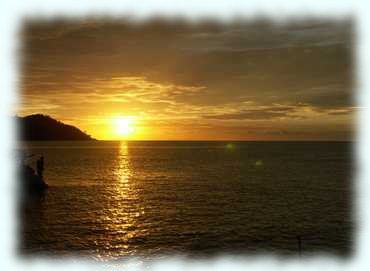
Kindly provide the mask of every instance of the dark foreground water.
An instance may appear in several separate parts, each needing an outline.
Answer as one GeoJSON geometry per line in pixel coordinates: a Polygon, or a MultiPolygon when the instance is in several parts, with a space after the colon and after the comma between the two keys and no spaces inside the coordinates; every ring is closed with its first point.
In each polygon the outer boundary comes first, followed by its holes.
{"type": "Polygon", "coordinates": [[[342,256],[350,254],[352,242],[352,159],[350,143],[247,142],[35,142],[29,142],[25,144],[28,153],[45,156],[45,177],[50,187],[44,198],[20,209],[20,250],[22,254],[73,255],[80,255],[105,259],[116,259],[126,256],[179,255],[205,256],[224,254],[241,254],[270,253],[280,255],[298,255],[297,235],[302,236],[302,254],[319,255],[326,253],[342,256]]]}

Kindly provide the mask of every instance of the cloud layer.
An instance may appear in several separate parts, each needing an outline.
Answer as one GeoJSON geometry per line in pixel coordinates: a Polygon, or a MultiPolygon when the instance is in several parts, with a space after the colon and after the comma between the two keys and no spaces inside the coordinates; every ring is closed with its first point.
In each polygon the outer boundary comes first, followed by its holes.
{"type": "Polygon", "coordinates": [[[352,48],[353,48],[352,25],[350,21],[309,20],[301,21],[289,21],[278,24],[266,21],[236,22],[225,25],[215,22],[191,24],[181,21],[156,20],[140,24],[132,24],[126,21],[96,19],[81,21],[30,21],[24,26],[22,54],[21,101],[17,113],[26,114],[41,112],[72,122],[100,138],[109,138],[108,134],[99,133],[106,117],[119,114],[139,116],[146,132],[136,138],[159,139],[166,135],[170,139],[220,139],[224,138],[247,139],[271,138],[276,139],[347,139],[351,133],[355,106],[352,99],[354,89],[352,48]],[[170,132],[175,126],[178,132],[170,132]]]}

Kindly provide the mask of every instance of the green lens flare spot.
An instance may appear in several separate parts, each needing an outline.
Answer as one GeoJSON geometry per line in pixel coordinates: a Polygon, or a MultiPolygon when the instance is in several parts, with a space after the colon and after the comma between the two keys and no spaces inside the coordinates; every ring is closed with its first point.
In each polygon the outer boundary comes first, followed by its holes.
{"type": "Polygon", "coordinates": [[[255,162],[255,166],[263,166],[263,161],[262,160],[258,160],[255,162]]]}
{"type": "Polygon", "coordinates": [[[229,144],[225,144],[227,145],[225,146],[227,150],[231,150],[235,149],[235,145],[231,143],[227,143],[229,144]]]}

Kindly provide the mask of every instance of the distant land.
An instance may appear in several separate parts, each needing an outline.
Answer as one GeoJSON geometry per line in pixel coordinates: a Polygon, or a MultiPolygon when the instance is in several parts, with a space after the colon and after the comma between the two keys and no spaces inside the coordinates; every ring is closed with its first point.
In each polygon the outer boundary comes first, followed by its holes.
{"type": "Polygon", "coordinates": [[[17,116],[15,117],[19,128],[19,140],[33,140],[37,141],[50,140],[96,140],[89,135],[83,132],[78,128],[74,126],[63,123],[49,116],[41,114],[35,114],[27,116],[21,117],[17,116]]]}

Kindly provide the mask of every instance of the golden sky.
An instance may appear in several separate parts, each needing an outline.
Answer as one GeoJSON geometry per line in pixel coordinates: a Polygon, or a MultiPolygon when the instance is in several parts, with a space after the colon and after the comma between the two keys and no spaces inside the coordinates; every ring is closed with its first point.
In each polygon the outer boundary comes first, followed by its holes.
{"type": "Polygon", "coordinates": [[[126,20],[108,19],[88,19],[77,21],[29,21],[25,24],[22,35],[21,62],[21,95],[16,114],[23,115],[42,113],[77,127],[98,139],[175,140],[351,140],[355,114],[353,78],[352,26],[349,21],[310,20],[300,21],[289,21],[278,24],[266,21],[248,21],[223,24],[213,21],[190,24],[180,20],[174,21],[155,20],[133,24],[126,20]]]}

